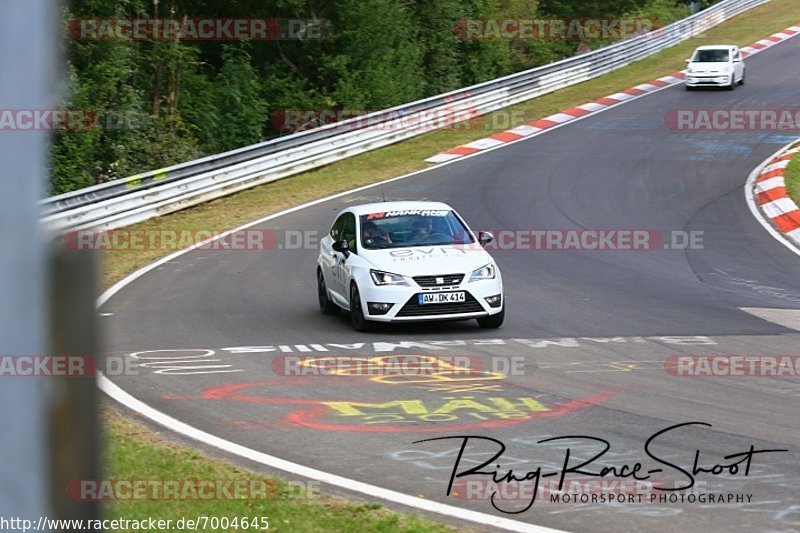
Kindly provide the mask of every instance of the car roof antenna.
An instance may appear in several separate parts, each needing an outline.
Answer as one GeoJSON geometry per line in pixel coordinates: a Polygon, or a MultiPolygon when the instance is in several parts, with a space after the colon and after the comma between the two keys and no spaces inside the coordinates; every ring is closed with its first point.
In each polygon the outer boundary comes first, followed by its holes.
{"type": "Polygon", "coordinates": [[[383,186],[384,185],[381,185],[381,189],[382,201],[385,202],[386,202],[385,192],[383,186]]]}

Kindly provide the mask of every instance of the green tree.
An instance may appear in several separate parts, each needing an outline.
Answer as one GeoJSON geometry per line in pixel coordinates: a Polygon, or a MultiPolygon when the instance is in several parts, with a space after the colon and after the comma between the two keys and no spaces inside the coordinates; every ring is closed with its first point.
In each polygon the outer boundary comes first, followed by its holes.
{"type": "Polygon", "coordinates": [[[233,44],[222,41],[157,40],[146,41],[64,39],[65,56],[68,61],[65,96],[67,108],[91,111],[106,119],[89,131],[57,131],[52,152],[52,192],[61,192],[165,166],[204,155],[240,147],[283,132],[280,124],[271,125],[269,115],[283,109],[318,109],[377,110],[453,90],[574,55],[577,41],[465,39],[456,29],[457,22],[470,19],[558,17],[587,18],[642,16],[672,21],[686,13],[685,0],[116,0],[71,0],[63,19],[98,18],[288,18],[330,23],[331,36],[318,39],[305,34],[289,40],[267,40],[233,44]]]}
{"type": "Polygon", "coordinates": [[[649,0],[540,0],[539,7],[539,13],[562,18],[611,18],[618,17],[625,13],[637,10],[647,4],[649,0]]]}
{"type": "Polygon", "coordinates": [[[420,98],[423,94],[424,80],[422,65],[422,49],[417,40],[417,34],[407,4],[391,0],[342,0],[336,3],[336,17],[333,22],[334,31],[332,42],[337,53],[324,58],[327,74],[335,77],[333,99],[342,107],[353,109],[380,109],[420,98]]]}
{"type": "Polygon", "coordinates": [[[194,116],[195,124],[200,125],[198,131],[202,139],[204,149],[209,152],[221,152],[256,142],[260,140],[268,119],[268,105],[262,94],[262,85],[258,73],[251,64],[249,53],[240,47],[225,46],[223,53],[223,65],[208,88],[210,92],[205,93],[203,108],[209,116],[194,116]]]}

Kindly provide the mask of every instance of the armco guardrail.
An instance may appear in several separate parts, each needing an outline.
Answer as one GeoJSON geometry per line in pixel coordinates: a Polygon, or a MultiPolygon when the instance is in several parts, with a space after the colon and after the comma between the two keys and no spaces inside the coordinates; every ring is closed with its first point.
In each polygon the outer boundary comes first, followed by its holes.
{"type": "Polygon", "coordinates": [[[462,89],[359,117],[297,133],[250,146],[52,197],[42,201],[43,221],[47,228],[57,232],[87,228],[110,229],[131,224],[178,210],[264,183],[276,180],[430,131],[438,125],[462,121],[584,81],[630,64],[702,32],[736,15],[771,0],[724,0],[704,11],[660,29],[578,56],[462,89]]]}

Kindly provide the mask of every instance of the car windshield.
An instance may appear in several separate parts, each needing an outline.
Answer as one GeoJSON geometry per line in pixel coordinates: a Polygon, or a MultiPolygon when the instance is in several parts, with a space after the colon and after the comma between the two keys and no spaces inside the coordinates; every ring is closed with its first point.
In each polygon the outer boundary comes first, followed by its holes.
{"type": "Polygon", "coordinates": [[[361,243],[364,249],[378,249],[423,246],[442,245],[471,244],[475,242],[473,237],[459,218],[452,210],[404,210],[369,213],[360,216],[361,243]]]}
{"type": "Polygon", "coordinates": [[[694,56],[693,62],[707,63],[720,62],[727,62],[729,59],[729,51],[726,49],[709,49],[705,50],[697,50],[694,56]]]}

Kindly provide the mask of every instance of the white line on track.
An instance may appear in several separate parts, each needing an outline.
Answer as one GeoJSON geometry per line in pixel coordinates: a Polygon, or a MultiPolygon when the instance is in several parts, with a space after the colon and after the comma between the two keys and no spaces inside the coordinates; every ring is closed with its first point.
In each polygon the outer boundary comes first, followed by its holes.
{"type": "Polygon", "coordinates": [[[427,511],[511,531],[538,533],[559,533],[559,531],[526,523],[477,512],[408,495],[307,467],[256,451],[192,427],[153,408],[127,393],[104,376],[100,376],[99,383],[101,390],[119,402],[160,424],[176,432],[209,445],[258,463],[349,490],[427,511]]]}
{"type": "MultiPolygon", "coordinates": [[[[138,400],[100,373],[97,384],[104,393],[128,408],[175,432],[230,453],[267,466],[349,490],[414,508],[505,530],[536,533],[561,533],[557,530],[465,509],[405,494],[308,467],[257,451],[218,437],[182,422],[138,400]]],[[[316,200],[262,218],[222,233],[167,256],[134,272],[105,291],[97,300],[97,308],[101,307],[112,297],[132,282],[165,263],[206,244],[255,225],[334,199],[388,183],[410,177],[437,167],[431,167],[419,171],[316,200]]]]}
{"type": "MultiPolygon", "coordinates": [[[[161,412],[130,395],[103,375],[98,374],[98,384],[100,389],[116,401],[173,431],[227,452],[277,469],[313,479],[359,493],[446,516],[513,531],[541,533],[552,533],[556,530],[473,511],[412,496],[300,465],[251,449],[202,431],[161,412]]],[[[183,250],[178,251],[138,270],[118,282],[103,293],[96,302],[98,309],[125,287],[152,270],[190,251],[231,234],[264,222],[328,201],[385,184],[404,179],[450,164],[460,162],[494,151],[597,115],[639,99],[673,87],[673,84],[636,96],[632,96],[617,104],[546,129],[528,136],[468,155],[440,163],[421,170],[312,201],[259,219],[222,233],[183,250]]],[[[746,189],[747,200],[751,210],[762,225],[776,238],[800,256],[800,251],[793,247],[761,218],[746,189]]],[[[748,186],[757,174],[755,170],[748,180],[748,186]]],[[[760,50],[749,55],[756,55],[760,50]]]]}

